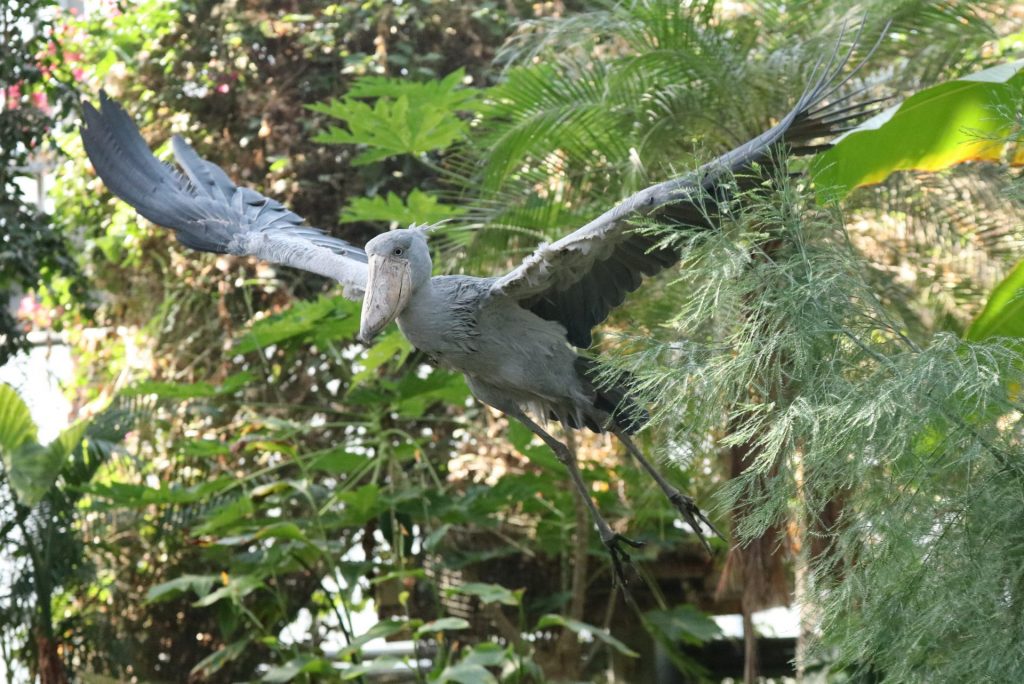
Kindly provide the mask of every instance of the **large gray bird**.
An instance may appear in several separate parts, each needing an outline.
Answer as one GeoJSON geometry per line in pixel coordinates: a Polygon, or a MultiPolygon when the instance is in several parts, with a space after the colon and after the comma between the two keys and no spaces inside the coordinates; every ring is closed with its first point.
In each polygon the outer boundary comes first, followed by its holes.
{"type": "Polygon", "coordinates": [[[303,220],[277,202],[247,188],[236,187],[219,167],[202,159],[180,138],[173,138],[173,151],[187,178],[155,159],[126,112],[102,94],[99,111],[86,102],[82,137],[91,162],[110,190],[154,223],[171,228],[181,243],[196,250],[250,256],[331,277],[343,285],[345,297],[363,300],[359,339],[367,343],[393,320],[410,342],[437,364],[463,373],[475,398],[522,422],[554,451],[590,509],[602,540],[610,551],[617,581],[624,581],[622,563],[629,559],[621,544],[640,545],[612,531],[589,496],[571,448],[551,435],[540,423],[553,418],[567,429],[584,427],[614,433],[654,479],[708,549],[700,524],[718,533],[693,501],[664,480],[629,437],[644,424],[646,413],[631,398],[627,386],[608,386],[597,382],[595,363],[575,350],[591,346],[591,332],[642,280],[678,262],[679,252],[633,230],[630,220],[653,215],[681,226],[700,229],[713,227],[715,210],[754,164],[770,163],[782,143],[796,153],[818,149],[816,144],[865,114],[865,105],[832,97],[841,84],[831,84],[850,57],[840,58],[836,50],[789,113],[768,131],[693,172],[638,192],[566,237],[539,248],[512,272],[500,277],[434,276],[425,231],[415,226],[376,236],[362,249],[303,224],[303,220]]]}

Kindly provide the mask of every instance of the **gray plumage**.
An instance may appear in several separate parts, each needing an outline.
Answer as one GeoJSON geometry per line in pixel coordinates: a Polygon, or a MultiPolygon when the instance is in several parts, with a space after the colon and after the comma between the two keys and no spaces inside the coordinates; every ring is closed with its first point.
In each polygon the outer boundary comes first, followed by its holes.
{"type": "Polygon", "coordinates": [[[608,386],[597,382],[597,364],[575,349],[591,346],[591,330],[644,279],[678,262],[679,253],[630,228],[632,218],[653,214],[692,230],[714,227],[716,210],[732,190],[728,183],[758,163],[770,162],[775,147],[783,142],[796,152],[819,150],[822,141],[863,117],[871,103],[849,105],[844,97],[826,103],[839,86],[831,83],[850,57],[840,58],[837,48],[793,109],[770,130],[691,173],[636,193],[573,233],[549,245],[542,245],[518,267],[503,277],[433,276],[425,230],[414,227],[377,236],[363,250],[304,225],[302,219],[272,199],[233,184],[219,167],[198,157],[184,141],[175,137],[172,148],[185,176],[154,159],[126,112],[103,95],[99,111],[86,103],[82,135],[89,158],[109,188],[150,220],[173,229],[183,245],[202,251],[248,255],[314,272],[339,280],[349,297],[364,297],[359,339],[367,343],[394,319],[410,342],[437,364],[463,373],[474,396],[524,423],[553,449],[588,502],[602,538],[611,551],[618,580],[622,580],[622,561],[628,558],[619,543],[636,544],[612,532],[589,498],[571,450],[535,421],[551,419],[566,427],[613,432],[656,481],[705,544],[700,525],[715,529],[695,505],[659,475],[628,437],[645,423],[648,414],[630,397],[628,385],[608,386]]]}

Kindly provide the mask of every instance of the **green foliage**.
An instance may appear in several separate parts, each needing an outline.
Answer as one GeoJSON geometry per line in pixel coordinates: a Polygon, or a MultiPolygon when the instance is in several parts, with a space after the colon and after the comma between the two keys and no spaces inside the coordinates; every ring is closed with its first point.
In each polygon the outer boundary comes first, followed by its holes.
{"type": "MultiPolygon", "coordinates": [[[[68,243],[68,236],[62,233],[37,203],[41,190],[33,197],[28,189],[51,167],[58,150],[53,130],[55,123],[69,113],[73,97],[71,68],[61,69],[61,65],[77,64],[79,58],[74,49],[74,36],[69,30],[58,3],[50,0],[30,0],[14,4],[5,4],[0,12],[0,91],[3,102],[0,108],[0,232],[5,237],[0,254],[0,290],[11,295],[53,287],[70,287],[79,299],[85,299],[84,283],[68,243]]],[[[0,365],[4,364],[17,352],[26,349],[25,328],[6,304],[0,310],[0,365]]]]}
{"type": "Polygon", "coordinates": [[[1024,81],[1024,60],[988,68],[958,80],[934,86],[914,94],[906,100],[846,133],[839,143],[814,159],[811,171],[822,197],[839,199],[856,187],[880,182],[896,171],[910,169],[937,171],[967,161],[1001,161],[1012,122],[997,114],[1000,109],[1010,107],[1021,100],[1024,81]]]}
{"type": "Polygon", "coordinates": [[[686,268],[670,294],[677,312],[661,339],[640,345],[620,362],[636,376],[656,410],[654,419],[699,457],[705,433],[725,430],[725,445],[744,445],[754,457],[748,469],[725,488],[728,506],[746,506],[736,529],[741,540],[752,540],[795,516],[807,541],[799,560],[811,576],[809,597],[819,608],[817,655],[863,676],[873,672],[888,681],[975,681],[1017,675],[1024,666],[1007,641],[992,636],[1013,630],[1017,570],[1021,561],[1018,527],[1024,446],[1018,394],[1024,360],[1013,346],[995,338],[974,344],[940,332],[921,345],[907,338],[898,312],[885,306],[874,289],[865,257],[854,249],[838,215],[820,209],[784,176],[738,202],[721,233],[684,236],[674,231],[666,234],[684,248],[686,268]],[[828,512],[838,501],[842,511],[838,519],[828,512]],[[677,416],[691,416],[681,428],[677,416]]]}
{"type": "Polygon", "coordinates": [[[465,213],[466,209],[453,205],[443,204],[435,197],[414,188],[404,201],[392,191],[385,196],[378,195],[364,198],[354,198],[343,210],[339,219],[341,223],[361,222],[386,222],[396,226],[407,226],[413,224],[431,224],[458,217],[465,213]]]}
{"type": "Polygon", "coordinates": [[[31,508],[40,502],[66,464],[68,458],[75,449],[79,447],[88,426],[87,422],[81,421],[68,428],[49,444],[44,446],[35,441],[36,428],[31,419],[27,406],[9,385],[0,384],[0,453],[9,485],[16,494],[20,504],[31,508]]]}
{"type": "Polygon", "coordinates": [[[992,292],[984,308],[970,326],[965,336],[968,340],[979,341],[993,336],[1024,337],[1024,261],[1021,261],[1010,273],[992,292]]]}
{"type": "Polygon", "coordinates": [[[315,142],[334,144],[358,144],[368,147],[351,161],[356,166],[373,163],[395,155],[419,155],[446,148],[465,135],[469,125],[457,114],[475,109],[478,95],[475,91],[461,87],[466,73],[460,68],[439,81],[419,82],[368,76],[355,83],[342,100],[334,99],[327,104],[308,104],[310,110],[344,121],[349,131],[332,125],[327,132],[314,137],[315,142]],[[361,100],[374,98],[373,107],[361,100]]]}
{"type": "Polygon", "coordinates": [[[634,658],[640,655],[611,635],[607,630],[557,614],[548,614],[541,617],[537,625],[539,629],[556,626],[565,628],[578,635],[588,635],[607,644],[623,655],[634,658]]]}
{"type": "MultiPolygon", "coordinates": [[[[325,295],[322,281],[233,259],[190,254],[99,192],[70,136],[65,147],[77,159],[57,181],[57,217],[69,233],[85,227],[81,261],[105,296],[98,322],[127,335],[79,345],[84,397],[127,385],[136,430],[122,448],[90,436],[85,447],[117,458],[72,459],[57,482],[75,482],[59,525],[31,528],[58,537],[50,563],[64,649],[96,672],[155,680],[191,675],[215,680],[328,681],[404,669],[424,682],[535,681],[584,678],[657,639],[685,672],[698,671],[677,647],[716,637],[712,623],[678,601],[711,593],[696,577],[659,583],[675,592],[636,629],[619,631],[620,608],[607,597],[606,552],[594,535],[582,533],[561,464],[520,425],[507,426],[470,401],[462,378],[428,367],[395,330],[368,351],[352,340],[358,321],[354,305],[325,295]],[[363,660],[370,640],[417,637],[434,655],[429,673],[412,657],[363,660]],[[355,627],[371,603],[379,618],[371,627],[355,627]],[[572,575],[582,555],[587,565],[581,584],[572,575]]],[[[315,225],[331,226],[340,213],[345,236],[359,243],[382,223],[425,222],[458,215],[472,231],[445,233],[460,270],[484,263],[507,265],[539,241],[578,226],[629,191],[684,170],[766,127],[797,96],[839,10],[834,3],[770,4],[739,15],[716,3],[643,2],[601,7],[523,26],[505,54],[509,69],[496,89],[464,88],[463,65],[477,87],[500,79],[487,62],[512,19],[509,4],[417,2],[303,5],[287,16],[258,4],[148,3],[84,23],[83,63],[131,108],[156,144],[174,127],[237,179],[288,202],[315,225]],[[329,150],[309,142],[321,116],[343,121],[329,150]]],[[[934,334],[915,296],[934,292],[924,274],[910,287],[854,235],[783,182],[772,197],[752,197],[720,235],[667,234],[687,247],[678,282],[649,281],[601,344],[618,347],[656,407],[655,422],[642,437],[666,458],[702,467],[668,470],[674,484],[699,495],[722,476],[719,444],[756,443],[760,460],[728,493],[755,506],[739,530],[748,536],[796,513],[809,546],[824,538],[839,552],[815,557],[811,597],[827,608],[823,643],[853,669],[886,671],[894,681],[964,676],[973,663],[995,663],[1008,642],[979,643],[983,614],[1006,608],[990,597],[1016,598],[1011,582],[1017,557],[1012,470],[1020,439],[1012,411],[1016,356],[996,343],[973,345],[934,334]],[[842,526],[811,528],[823,506],[850,496],[842,526]],[[966,616],[943,633],[938,611],[948,605],[966,616]],[[927,651],[933,638],[956,644],[947,656],[927,651]],[[893,615],[892,605],[915,605],[911,616],[893,615]]],[[[987,8],[901,2],[893,40],[875,56],[908,89],[960,74],[950,56],[973,55],[991,30],[980,18],[987,8]]],[[[649,543],[633,559],[642,567],[688,550],[671,510],[638,470],[601,456],[584,461],[583,474],[602,510],[649,543]]],[[[869,188],[851,197],[858,221],[883,197],[869,188]]],[[[879,237],[883,254],[908,255],[904,243],[879,237]]],[[[27,624],[23,604],[1,624],[27,624]]],[[[1010,609],[994,621],[1013,635],[1010,609]]],[[[947,310],[973,300],[957,290],[947,310]]],[[[936,197],[914,185],[900,196],[936,197]]],[[[919,217],[924,212],[901,207],[893,216],[919,217]]],[[[957,198],[986,197],[973,185],[957,198]]],[[[928,238],[927,255],[948,251],[928,238]]],[[[958,215],[945,234],[960,237],[958,215]]],[[[884,22],[872,14],[865,36],[884,22]]]]}

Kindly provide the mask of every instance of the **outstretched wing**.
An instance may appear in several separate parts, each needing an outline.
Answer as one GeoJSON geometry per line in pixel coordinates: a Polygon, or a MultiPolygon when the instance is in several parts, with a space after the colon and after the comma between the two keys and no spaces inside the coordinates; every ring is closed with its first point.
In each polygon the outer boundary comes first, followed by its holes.
{"type": "Polygon", "coordinates": [[[267,261],[297,268],[335,279],[343,285],[346,297],[357,300],[362,297],[367,281],[367,256],[362,249],[303,224],[304,220],[278,202],[250,189],[234,185],[221,168],[200,158],[190,146],[176,135],[171,142],[175,157],[186,175],[182,175],[154,157],[132,120],[119,105],[101,93],[99,111],[89,103],[84,103],[84,123],[81,134],[86,151],[96,171],[110,190],[152,222],[173,229],[182,244],[200,251],[254,256],[267,261]]]}
{"type": "Polygon", "coordinates": [[[592,343],[591,329],[606,318],[611,309],[621,304],[627,294],[640,286],[643,276],[650,276],[677,262],[681,255],[672,247],[658,246],[657,239],[633,230],[629,219],[654,214],[686,226],[713,227],[714,207],[729,194],[724,182],[751,168],[754,163],[767,161],[774,146],[784,141],[795,153],[809,153],[822,148],[814,142],[825,137],[833,137],[869,113],[876,101],[851,104],[846,97],[826,101],[859,70],[860,66],[839,83],[833,83],[852,55],[853,47],[841,59],[837,48],[811,85],[783,119],[769,130],[689,174],[652,186],[631,196],[581,228],[551,244],[542,245],[519,266],[495,282],[490,292],[517,299],[521,305],[542,317],[565,325],[570,343],[583,348],[592,343]]]}

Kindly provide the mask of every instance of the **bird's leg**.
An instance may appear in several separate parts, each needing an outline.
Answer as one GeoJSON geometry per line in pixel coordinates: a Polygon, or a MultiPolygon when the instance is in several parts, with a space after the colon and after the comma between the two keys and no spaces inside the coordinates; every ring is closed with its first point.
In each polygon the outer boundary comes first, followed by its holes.
{"type": "Polygon", "coordinates": [[[645,457],[629,436],[623,431],[616,427],[609,426],[612,431],[626,447],[631,454],[651,476],[697,535],[707,552],[711,554],[711,548],[703,532],[700,523],[704,524],[717,536],[724,539],[723,535],[717,530],[696,504],[692,498],[684,494],[666,480],[645,457]]]}
{"type": "Polygon", "coordinates": [[[552,449],[557,459],[567,467],[574,485],[588,506],[602,541],[608,550],[612,560],[616,583],[623,587],[627,586],[624,564],[630,562],[629,554],[619,545],[624,544],[640,549],[645,543],[630,539],[613,531],[601,514],[588,491],[578,466],[575,455],[569,447],[555,438],[521,411],[510,412],[510,414],[522,423],[545,442],[552,449]]]}

